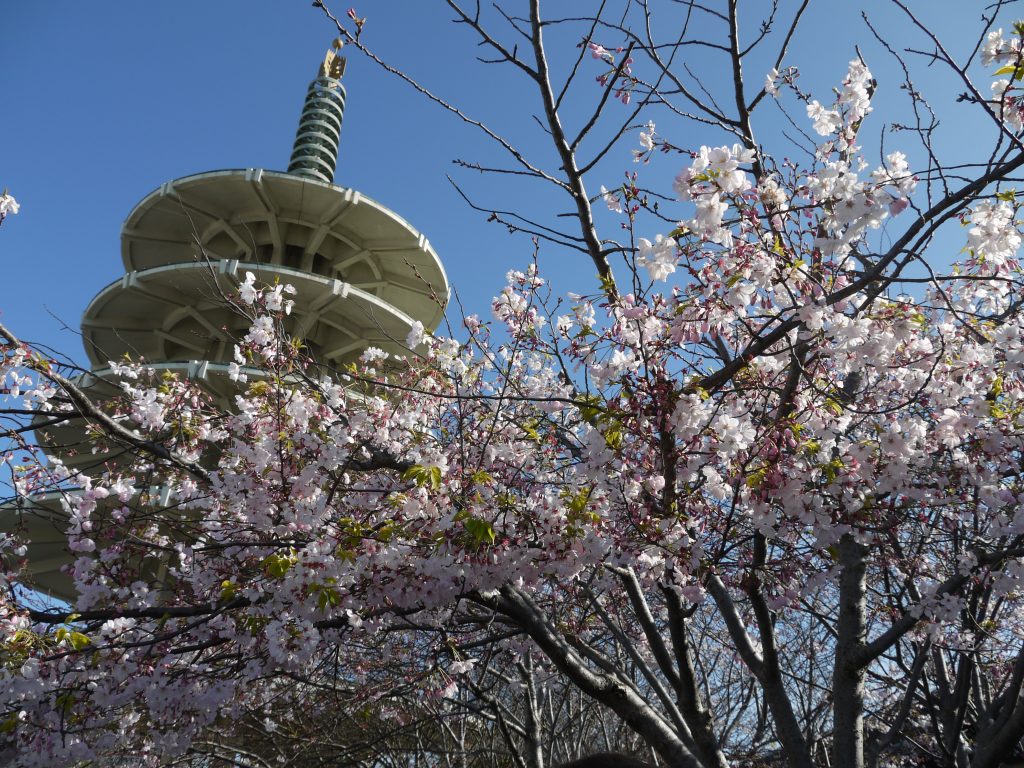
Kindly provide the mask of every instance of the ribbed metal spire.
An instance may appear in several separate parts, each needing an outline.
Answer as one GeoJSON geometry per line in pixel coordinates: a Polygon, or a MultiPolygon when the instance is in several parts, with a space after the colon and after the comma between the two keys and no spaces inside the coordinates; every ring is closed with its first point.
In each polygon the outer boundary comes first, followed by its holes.
{"type": "Polygon", "coordinates": [[[337,53],[342,47],[341,40],[335,40],[320,66],[317,78],[310,83],[307,93],[288,169],[289,173],[332,183],[336,171],[346,92],[340,81],[344,73],[346,60],[337,53]]]}

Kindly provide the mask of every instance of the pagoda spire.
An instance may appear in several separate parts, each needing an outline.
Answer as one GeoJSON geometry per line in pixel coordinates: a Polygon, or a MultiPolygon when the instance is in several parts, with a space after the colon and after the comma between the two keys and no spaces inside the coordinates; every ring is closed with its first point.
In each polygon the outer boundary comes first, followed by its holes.
{"type": "Polygon", "coordinates": [[[337,165],[341,128],[345,106],[346,92],[341,80],[345,70],[346,59],[338,54],[343,44],[341,39],[335,39],[319,67],[318,76],[309,84],[288,168],[289,173],[319,180],[328,183],[333,183],[337,165]]]}

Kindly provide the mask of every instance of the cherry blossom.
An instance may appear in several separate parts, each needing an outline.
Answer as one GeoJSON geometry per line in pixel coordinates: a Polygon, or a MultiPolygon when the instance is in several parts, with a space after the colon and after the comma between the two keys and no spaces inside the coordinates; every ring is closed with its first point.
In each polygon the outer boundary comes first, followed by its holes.
{"type": "Polygon", "coordinates": [[[817,100],[813,100],[807,107],[807,116],[814,121],[814,129],[819,135],[826,136],[837,132],[842,125],[842,119],[840,113],[836,110],[830,110],[821,105],[817,100]]]}
{"type": "Polygon", "coordinates": [[[1021,38],[1017,36],[1007,40],[1004,36],[1002,27],[988,33],[981,49],[981,61],[984,66],[990,66],[994,64],[1006,64],[1015,63],[1020,56],[1021,44],[1021,38]]]}
{"type": "Polygon", "coordinates": [[[607,190],[603,184],[600,188],[601,195],[608,209],[616,213],[623,213],[623,206],[618,194],[607,190]]]}
{"type": "Polygon", "coordinates": [[[20,205],[12,195],[5,191],[4,193],[0,194],[0,220],[8,214],[17,214],[20,209],[20,205]]]}
{"type": "Polygon", "coordinates": [[[675,271],[676,253],[677,246],[674,240],[658,234],[653,243],[645,238],[640,238],[637,259],[637,264],[647,269],[652,281],[664,281],[675,271]]]}

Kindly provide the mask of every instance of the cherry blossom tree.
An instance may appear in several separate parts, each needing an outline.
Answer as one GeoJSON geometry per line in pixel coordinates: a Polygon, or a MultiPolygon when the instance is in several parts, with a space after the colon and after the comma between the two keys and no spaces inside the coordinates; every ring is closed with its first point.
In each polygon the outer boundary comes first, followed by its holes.
{"type": "MultiPolygon", "coordinates": [[[[19,765],[51,765],[126,753],[154,763],[188,754],[232,722],[294,723],[318,715],[369,713],[398,733],[418,710],[452,714],[445,754],[455,759],[489,727],[501,733],[513,765],[535,768],[604,748],[627,749],[671,767],[933,765],[993,768],[1020,754],[1024,727],[1024,443],[1024,351],[1017,175],[1024,162],[1020,103],[1024,30],[1000,1],[984,9],[979,35],[948,48],[899,0],[889,6],[920,43],[892,44],[865,15],[865,28],[907,98],[909,118],[866,151],[876,90],[871,61],[855,48],[833,94],[803,92],[792,39],[809,1],[741,10],[739,1],[600,4],[584,17],[542,18],[539,0],[488,14],[450,0],[447,6],[489,52],[487,61],[516,69],[534,91],[557,168],[549,171],[491,128],[392,66],[425,96],[490,136],[513,167],[464,165],[550,184],[572,204],[572,216],[481,208],[488,217],[534,239],[535,257],[509,273],[485,320],[472,314],[446,336],[413,328],[403,357],[370,348],[347,370],[323,367],[293,334],[286,288],[246,280],[226,302],[249,320],[230,373],[238,394],[226,404],[187,379],[161,375],[139,362],[112,361],[122,393],[95,402],[70,370],[0,325],[6,463],[17,508],[58,519],[72,557],[73,605],[33,604],[31,543],[16,525],[2,535],[0,730],[5,758],[19,765]],[[909,77],[914,56],[945,71],[978,128],[967,158],[941,159],[933,105],[909,77]],[[556,690],[571,692],[629,737],[546,750],[561,722],[542,711],[556,690]],[[89,425],[96,470],[74,471],[31,440],[32,428],[74,419],[89,425]],[[546,280],[540,256],[555,247],[579,253],[597,268],[596,285],[564,296],[546,280]],[[599,161],[628,142],[636,162],[623,184],[599,176],[599,161]],[[711,93],[690,67],[708,54],[729,73],[724,93],[711,93]],[[755,122],[769,106],[786,120],[774,150],[755,122]],[[566,115],[565,94],[581,88],[594,100],[591,113],[566,115]],[[554,57],[544,37],[566,28],[581,44],[554,57]],[[690,32],[694,17],[722,31],[718,40],[690,32]],[[691,147],[688,130],[721,136],[691,147]],[[660,190],[656,167],[672,169],[660,190]]],[[[390,68],[370,46],[373,22],[317,3],[350,46],[390,68]]]]}

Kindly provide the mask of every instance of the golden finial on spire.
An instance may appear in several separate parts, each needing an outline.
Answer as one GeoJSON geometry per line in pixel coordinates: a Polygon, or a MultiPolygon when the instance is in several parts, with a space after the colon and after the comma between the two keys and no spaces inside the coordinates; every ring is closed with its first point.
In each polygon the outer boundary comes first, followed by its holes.
{"type": "Polygon", "coordinates": [[[346,59],[338,54],[344,44],[341,39],[337,38],[331,43],[331,49],[327,51],[325,58],[319,69],[319,77],[325,77],[340,80],[344,73],[346,64],[346,59]]]}

